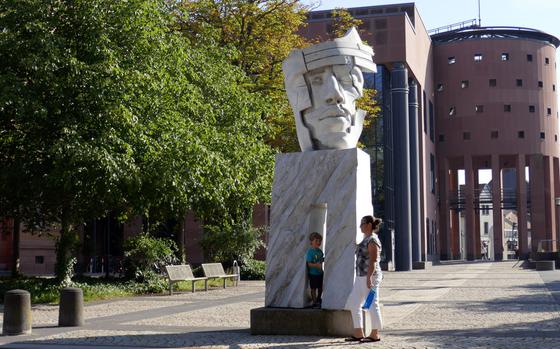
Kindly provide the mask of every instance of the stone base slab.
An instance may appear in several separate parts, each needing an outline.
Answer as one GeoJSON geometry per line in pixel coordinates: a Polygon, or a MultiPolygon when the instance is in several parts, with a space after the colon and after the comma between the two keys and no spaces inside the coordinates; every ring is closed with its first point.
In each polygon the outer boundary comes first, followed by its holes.
{"type": "Polygon", "coordinates": [[[350,311],[344,310],[308,309],[280,308],[271,308],[264,307],[251,310],[250,317],[251,335],[305,335],[339,337],[351,336],[353,333],[353,327],[351,315],[350,311]]]}

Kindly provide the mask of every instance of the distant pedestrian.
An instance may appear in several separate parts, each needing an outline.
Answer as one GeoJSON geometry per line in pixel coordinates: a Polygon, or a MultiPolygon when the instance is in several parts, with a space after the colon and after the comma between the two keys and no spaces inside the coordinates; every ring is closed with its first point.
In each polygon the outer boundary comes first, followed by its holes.
{"type": "Polygon", "coordinates": [[[344,340],[348,341],[371,342],[376,342],[381,340],[379,332],[382,328],[382,321],[379,303],[379,288],[382,278],[382,273],[380,263],[381,243],[377,235],[379,231],[382,222],[381,219],[370,216],[364,216],[361,221],[360,227],[364,237],[361,243],[357,245],[356,252],[356,275],[352,290],[345,308],[351,311],[354,331],[354,335],[344,340]],[[369,335],[365,338],[362,326],[362,306],[372,289],[376,296],[370,308],[367,312],[370,316],[372,329],[369,335]]]}
{"type": "Polygon", "coordinates": [[[485,260],[489,260],[488,253],[488,246],[486,242],[483,242],[482,245],[482,251],[481,249],[482,259],[485,260]]]}
{"type": "Polygon", "coordinates": [[[322,264],[324,260],[324,255],[321,249],[322,237],[319,233],[314,232],[309,235],[310,247],[307,252],[306,257],[307,266],[309,281],[311,296],[313,304],[312,308],[320,308],[322,302],[321,298],[322,294],[323,276],[323,271],[322,264]]]}

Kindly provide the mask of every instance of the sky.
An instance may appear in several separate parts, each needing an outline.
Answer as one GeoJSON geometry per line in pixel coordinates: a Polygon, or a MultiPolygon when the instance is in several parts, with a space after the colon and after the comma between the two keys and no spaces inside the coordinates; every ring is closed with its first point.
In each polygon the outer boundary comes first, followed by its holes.
{"type": "MultiPolygon", "coordinates": [[[[480,1],[481,26],[504,26],[525,27],[539,30],[560,38],[560,0],[421,0],[414,1],[368,0],[303,0],[307,4],[314,4],[315,10],[325,10],[340,7],[349,8],[414,2],[425,26],[428,30],[472,19],[478,18],[478,5],[480,1]]],[[[480,172],[480,183],[484,183],[491,179],[491,171],[480,172]]],[[[556,61],[560,64],[560,49],[558,49],[556,61]]],[[[464,183],[464,176],[459,173],[459,181],[464,183]]],[[[558,104],[560,107],[560,95],[558,104]]]]}

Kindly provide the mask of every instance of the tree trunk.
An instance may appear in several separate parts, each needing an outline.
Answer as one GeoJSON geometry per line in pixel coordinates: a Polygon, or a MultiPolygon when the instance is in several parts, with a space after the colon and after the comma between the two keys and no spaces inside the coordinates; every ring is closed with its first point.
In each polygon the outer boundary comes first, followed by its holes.
{"type": "Polygon", "coordinates": [[[76,263],[76,257],[74,256],[75,248],[77,245],[77,238],[76,233],[72,228],[67,219],[63,218],[61,224],[60,236],[59,237],[56,244],[56,261],[55,272],[57,280],[63,285],[67,285],[71,283],[71,278],[73,274],[73,270],[76,263]]]}
{"type": "Polygon", "coordinates": [[[14,218],[13,223],[12,249],[12,269],[11,271],[12,277],[16,277],[20,275],[20,244],[21,224],[19,218],[14,218]]]}

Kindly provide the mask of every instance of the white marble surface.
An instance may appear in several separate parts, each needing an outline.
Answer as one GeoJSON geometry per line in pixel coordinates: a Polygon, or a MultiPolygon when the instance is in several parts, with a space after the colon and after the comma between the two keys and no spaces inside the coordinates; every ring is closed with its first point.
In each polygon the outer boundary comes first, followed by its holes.
{"type": "Polygon", "coordinates": [[[327,226],[324,238],[325,249],[323,309],[343,309],[351,289],[354,278],[355,247],[362,237],[359,227],[360,217],[373,213],[371,198],[370,160],[366,153],[357,148],[341,150],[330,150],[276,155],[276,160],[271,212],[271,224],[267,248],[266,292],[265,306],[301,308],[308,305],[306,275],[305,254],[309,246],[309,219],[313,204],[327,203],[327,226]]]}

